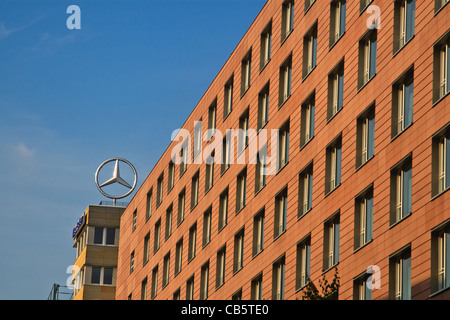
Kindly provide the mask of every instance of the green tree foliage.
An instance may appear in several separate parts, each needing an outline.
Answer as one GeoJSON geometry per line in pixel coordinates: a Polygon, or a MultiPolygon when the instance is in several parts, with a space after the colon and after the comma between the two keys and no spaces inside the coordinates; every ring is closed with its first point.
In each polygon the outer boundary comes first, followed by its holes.
{"type": "Polygon", "coordinates": [[[340,283],[340,278],[338,275],[338,271],[335,266],[335,274],[333,279],[330,283],[326,278],[324,273],[322,279],[319,279],[319,285],[321,289],[322,293],[319,293],[319,290],[313,282],[311,281],[307,284],[303,291],[303,295],[302,300],[338,300],[338,294],[340,283]]]}

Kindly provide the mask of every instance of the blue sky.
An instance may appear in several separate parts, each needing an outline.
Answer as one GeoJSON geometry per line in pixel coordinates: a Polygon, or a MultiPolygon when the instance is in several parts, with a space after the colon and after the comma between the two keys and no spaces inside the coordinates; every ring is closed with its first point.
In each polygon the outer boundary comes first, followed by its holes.
{"type": "Polygon", "coordinates": [[[94,174],[98,166],[108,158],[117,156],[132,161],[138,172],[140,185],[169,144],[172,131],[180,127],[202,96],[263,6],[266,0],[0,0],[0,228],[0,299],[46,299],[53,283],[65,284],[68,275],[65,270],[75,261],[71,230],[89,204],[96,204],[105,199],[98,191],[94,183],[94,174]],[[67,7],[74,4],[81,8],[81,30],[70,30],[66,27],[67,7]]]}

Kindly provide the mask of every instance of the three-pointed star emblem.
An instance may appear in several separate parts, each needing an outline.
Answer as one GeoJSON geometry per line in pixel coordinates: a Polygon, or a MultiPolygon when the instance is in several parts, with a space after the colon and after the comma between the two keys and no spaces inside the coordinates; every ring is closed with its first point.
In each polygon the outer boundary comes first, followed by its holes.
{"type": "Polygon", "coordinates": [[[114,183],[118,183],[130,189],[133,187],[127,183],[120,175],[119,165],[119,161],[117,158],[114,167],[113,176],[109,179],[100,185],[100,188],[114,183]]]}

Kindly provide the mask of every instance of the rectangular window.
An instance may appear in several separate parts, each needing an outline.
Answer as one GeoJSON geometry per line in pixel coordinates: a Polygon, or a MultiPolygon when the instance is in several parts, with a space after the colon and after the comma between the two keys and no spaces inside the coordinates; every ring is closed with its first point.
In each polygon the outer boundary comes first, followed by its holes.
{"type": "Polygon", "coordinates": [[[278,131],[278,157],[277,168],[278,172],[280,170],[288,163],[289,159],[289,119],[278,131]]]}
{"type": "Polygon", "coordinates": [[[202,143],[202,119],[198,120],[200,121],[195,121],[194,124],[194,159],[201,153],[202,143]]]}
{"type": "Polygon", "coordinates": [[[447,124],[444,128],[438,131],[432,138],[432,196],[435,196],[445,191],[450,188],[450,124],[447,124]]]}
{"type": "Polygon", "coordinates": [[[171,191],[174,186],[175,172],[175,166],[173,162],[171,161],[170,160],[168,171],[168,193],[171,191]]]}
{"type": "Polygon", "coordinates": [[[341,182],[342,148],[342,140],[340,135],[327,147],[326,152],[326,169],[325,194],[329,193],[339,186],[341,182]]]}
{"type": "Polygon", "coordinates": [[[415,0],[399,0],[394,3],[394,54],[398,51],[414,36],[415,30],[415,0]]]}
{"type": "Polygon", "coordinates": [[[344,80],[344,65],[342,61],[338,66],[334,68],[328,77],[328,98],[327,119],[328,121],[336,115],[343,107],[343,102],[344,80]]]}
{"type": "Polygon", "coordinates": [[[213,151],[210,156],[206,159],[205,186],[205,193],[209,191],[213,186],[214,180],[214,162],[215,152],[213,151]]]}
{"type": "MultiPolygon", "coordinates": [[[[94,230],[94,244],[103,244],[103,232],[104,228],[102,227],[95,227],[94,230]]],[[[134,222],[134,217],[135,213],[133,213],[133,220],[134,222]]]]}
{"type": "Polygon", "coordinates": [[[296,288],[297,290],[302,288],[308,284],[310,280],[310,263],[311,247],[311,243],[310,236],[305,237],[297,246],[297,255],[296,278],[296,288]]]}
{"type": "Polygon", "coordinates": [[[274,228],[274,239],[276,238],[286,231],[287,208],[287,187],[286,187],[281,191],[279,192],[275,198],[275,207],[274,228]]]}
{"type": "Polygon", "coordinates": [[[391,137],[393,138],[402,132],[412,124],[413,118],[413,91],[414,86],[413,67],[412,67],[397,80],[392,87],[392,112],[391,137]]]}
{"type": "Polygon", "coordinates": [[[263,207],[257,214],[256,214],[253,220],[253,244],[252,255],[255,256],[261,252],[263,250],[264,246],[264,223],[265,211],[263,207]]]}
{"type": "Polygon", "coordinates": [[[305,0],[305,13],[309,10],[316,1],[317,0],[305,0]]]}
{"type": "Polygon", "coordinates": [[[332,218],[325,222],[324,227],[324,237],[323,266],[323,270],[325,271],[331,268],[336,265],[339,261],[339,243],[340,225],[339,214],[335,214],[332,218]]]}
{"type": "Polygon", "coordinates": [[[390,257],[389,262],[389,284],[390,298],[396,300],[411,300],[411,252],[409,246],[400,252],[390,257]]]}
{"type": "Polygon", "coordinates": [[[211,240],[211,229],[212,211],[212,207],[210,207],[204,212],[203,217],[203,239],[202,241],[203,247],[207,245],[211,240]]]}
{"type": "Polygon", "coordinates": [[[311,71],[315,68],[317,61],[317,23],[315,23],[306,34],[303,39],[303,79],[307,77],[311,71]]]}
{"type": "Polygon", "coordinates": [[[145,278],[141,283],[141,300],[147,300],[147,277],[145,277],[145,278]]]}
{"type": "Polygon", "coordinates": [[[281,107],[291,95],[292,70],[292,55],[290,55],[283,63],[280,67],[279,86],[279,107],[281,107]]]}
{"type": "Polygon", "coordinates": [[[359,42],[359,61],[358,84],[358,88],[360,89],[371,80],[376,73],[376,67],[377,45],[377,33],[375,28],[367,32],[359,42]]]}
{"type": "Polygon", "coordinates": [[[164,257],[163,262],[163,274],[162,285],[163,289],[167,284],[168,286],[169,280],[170,262],[170,252],[164,257]]]}
{"type": "Polygon", "coordinates": [[[208,260],[201,268],[201,274],[200,293],[200,300],[206,300],[208,297],[209,277],[209,262],[208,260]]]}
{"type": "Polygon", "coordinates": [[[345,31],[346,15],[346,0],[336,0],[331,2],[330,7],[331,5],[330,26],[330,48],[341,38],[345,31]]]}
{"type": "Polygon", "coordinates": [[[152,280],[151,295],[151,299],[153,299],[155,298],[157,294],[158,280],[158,266],[156,266],[152,271],[152,280]]]}
{"type": "Polygon", "coordinates": [[[300,147],[305,146],[314,136],[315,111],[315,90],[308,97],[301,105],[301,120],[300,127],[301,125],[300,136],[300,147]]]}
{"type": "Polygon", "coordinates": [[[265,28],[262,33],[261,35],[260,56],[260,70],[262,70],[267,64],[270,61],[271,57],[271,53],[272,31],[272,20],[265,28]]]}
{"type": "Polygon", "coordinates": [[[133,251],[130,256],[130,275],[134,270],[134,263],[135,255],[134,251],[133,251]]]}
{"type": "Polygon", "coordinates": [[[153,191],[152,187],[148,193],[147,193],[146,210],[146,222],[151,217],[152,211],[152,202],[153,196],[152,198],[153,191]]]}
{"type": "Polygon", "coordinates": [[[218,229],[219,233],[227,224],[228,202],[228,186],[221,194],[219,200],[219,212],[218,229]]]}
{"type": "Polygon", "coordinates": [[[371,287],[368,286],[369,282],[371,285],[371,275],[364,272],[363,274],[354,280],[353,295],[354,300],[372,300],[372,291],[371,287]]]}
{"type": "Polygon", "coordinates": [[[409,215],[412,211],[411,207],[412,199],[412,171],[411,156],[409,156],[398,164],[391,170],[391,217],[390,219],[391,225],[400,221],[409,215]]]}
{"type": "Polygon", "coordinates": [[[178,211],[177,222],[178,226],[184,219],[185,211],[185,187],[182,192],[179,194],[178,199],[178,211]]]}
{"type": "Polygon", "coordinates": [[[167,240],[170,236],[172,232],[172,224],[173,210],[173,206],[172,203],[166,211],[166,216],[165,235],[165,240],[167,240]]]}
{"type": "Polygon", "coordinates": [[[431,286],[432,292],[436,292],[450,287],[450,223],[448,220],[441,225],[433,230],[431,234],[431,286]]]}
{"type": "Polygon", "coordinates": [[[376,106],[372,105],[362,113],[357,119],[357,143],[356,148],[357,152],[356,159],[356,168],[358,168],[364,164],[373,157],[374,153],[375,133],[375,107],[376,106]]]}
{"type": "Polygon", "coordinates": [[[216,130],[217,109],[217,97],[212,104],[210,106],[208,110],[208,132],[207,134],[208,140],[213,136],[216,130]]]}
{"type": "Polygon", "coordinates": [[[258,112],[257,129],[260,130],[266,125],[268,121],[269,111],[269,91],[270,87],[269,82],[261,91],[258,96],[258,112]]]}
{"type": "Polygon", "coordinates": [[[231,77],[225,85],[224,90],[224,113],[223,117],[224,119],[230,114],[232,110],[233,100],[233,76],[231,76],[231,77]]]}
{"type": "Polygon", "coordinates": [[[360,0],[360,14],[362,14],[373,0],[360,0]]]}
{"type": "Polygon", "coordinates": [[[231,135],[229,131],[228,131],[223,139],[222,146],[222,158],[221,171],[222,175],[230,166],[231,160],[231,151],[232,153],[231,146],[231,135]]]}
{"type": "Polygon", "coordinates": [[[267,145],[266,145],[261,148],[262,149],[258,152],[256,161],[257,161],[255,168],[255,193],[257,193],[266,185],[267,157],[267,145]]]}
{"type": "MultiPolygon", "coordinates": [[[[132,221],[132,230],[133,232],[136,228],[137,224],[137,209],[133,212],[132,221]]],[[[103,233],[103,229],[104,228],[100,228],[102,229],[102,234],[103,233]]],[[[102,235],[102,239],[103,238],[103,234],[102,235]]],[[[98,229],[97,227],[96,229],[98,229]]]]}
{"type": "Polygon", "coordinates": [[[159,177],[157,181],[157,204],[156,202],[157,207],[162,203],[163,197],[163,187],[164,173],[162,173],[159,177]]]}
{"type": "Polygon", "coordinates": [[[217,288],[224,284],[225,280],[225,270],[226,260],[225,262],[226,256],[226,248],[224,245],[217,253],[217,257],[216,284],[216,288],[217,288]]]}
{"type": "Polygon", "coordinates": [[[173,299],[174,301],[181,300],[181,295],[180,288],[176,290],[173,295],[173,299]]]}
{"type": "Polygon", "coordinates": [[[246,193],[247,173],[247,169],[245,169],[237,176],[236,197],[236,213],[237,213],[245,207],[246,201],[246,193]]]}
{"type": "Polygon", "coordinates": [[[161,218],[155,223],[154,240],[154,252],[155,252],[159,249],[160,245],[161,229],[161,218]]]}
{"type": "Polygon", "coordinates": [[[233,273],[235,273],[240,270],[243,266],[244,254],[244,229],[242,229],[235,235],[234,240],[234,250],[233,269],[233,273]]]}
{"type": "Polygon", "coordinates": [[[249,110],[247,109],[239,119],[239,123],[238,142],[238,154],[239,154],[244,151],[244,150],[248,145],[248,137],[249,131],[248,133],[249,127],[249,110]]]}
{"type": "Polygon", "coordinates": [[[182,269],[182,263],[183,245],[183,240],[182,238],[176,243],[175,256],[175,277],[182,269]]]}
{"type": "Polygon", "coordinates": [[[199,171],[197,171],[193,177],[192,179],[191,190],[191,210],[198,204],[199,188],[199,171]]]}
{"type": "Polygon", "coordinates": [[[449,79],[450,69],[450,57],[449,53],[450,37],[450,32],[447,32],[434,46],[433,73],[433,102],[437,102],[445,96],[450,92],[450,83],[449,79]]]}
{"type": "Polygon", "coordinates": [[[312,204],[313,180],[313,163],[310,163],[307,167],[300,172],[299,177],[299,194],[298,209],[299,207],[298,218],[303,216],[312,209],[312,204]]]}
{"type": "Polygon", "coordinates": [[[113,272],[114,272],[113,268],[103,267],[103,284],[106,285],[112,285],[113,283],[113,272]]]}
{"type": "Polygon", "coordinates": [[[373,187],[371,186],[355,198],[354,237],[354,248],[355,250],[365,245],[372,240],[373,236],[373,187]]]}
{"type": "Polygon", "coordinates": [[[101,267],[92,267],[91,274],[91,284],[101,284],[101,267]]]}
{"type": "Polygon", "coordinates": [[[435,13],[436,13],[444,7],[450,0],[435,0],[435,13]]]}
{"type": "Polygon", "coordinates": [[[241,288],[233,294],[231,298],[231,300],[242,300],[242,288],[241,288]]]}
{"type": "Polygon", "coordinates": [[[194,275],[193,275],[187,280],[186,285],[186,300],[194,300],[194,275]]]}
{"type": "Polygon", "coordinates": [[[150,241],[150,232],[145,236],[144,241],[144,246],[143,261],[143,265],[145,265],[149,260],[150,241]]]}
{"type": "Polygon", "coordinates": [[[262,300],[262,273],[261,273],[251,280],[251,300],[262,300]]]}
{"type": "Polygon", "coordinates": [[[192,260],[195,256],[196,252],[196,240],[197,228],[197,224],[195,224],[190,228],[189,233],[189,239],[188,258],[188,262],[192,260]]]}
{"type": "Polygon", "coordinates": [[[251,58],[252,50],[250,49],[249,51],[244,57],[241,63],[241,97],[247,91],[250,86],[251,82],[251,58]]]}
{"type": "Polygon", "coordinates": [[[281,39],[282,44],[288,36],[289,36],[293,29],[294,17],[294,0],[286,0],[282,5],[282,18],[281,39]]]}
{"type": "Polygon", "coordinates": [[[187,168],[188,160],[188,156],[190,152],[190,148],[187,142],[182,147],[180,151],[180,177],[186,172],[187,168]]]}
{"type": "Polygon", "coordinates": [[[272,300],[283,300],[284,298],[284,294],[285,272],[285,260],[284,255],[283,257],[279,259],[273,264],[272,281],[272,300]]]}

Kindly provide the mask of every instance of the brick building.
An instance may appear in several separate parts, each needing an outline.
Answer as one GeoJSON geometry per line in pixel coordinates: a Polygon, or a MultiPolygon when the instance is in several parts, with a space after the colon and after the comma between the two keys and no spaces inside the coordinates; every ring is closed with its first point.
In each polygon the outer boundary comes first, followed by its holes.
{"type": "Polygon", "coordinates": [[[339,299],[450,299],[450,273],[450,133],[449,80],[450,8],[445,0],[403,1],[328,1],[268,0],[182,127],[190,137],[172,141],[121,216],[116,299],[301,299],[303,290],[309,279],[315,283],[324,275],[330,280],[337,268],[340,278],[339,299]],[[232,164],[206,163],[212,147],[214,160],[231,160],[232,164]],[[213,129],[216,134],[213,138],[206,129],[213,129]],[[187,159],[187,165],[176,160],[187,159]]]}

